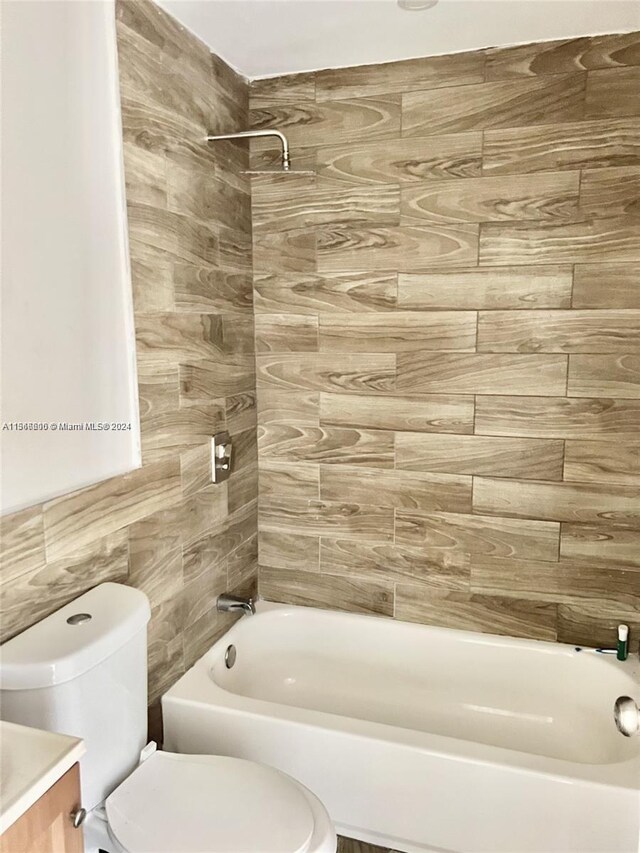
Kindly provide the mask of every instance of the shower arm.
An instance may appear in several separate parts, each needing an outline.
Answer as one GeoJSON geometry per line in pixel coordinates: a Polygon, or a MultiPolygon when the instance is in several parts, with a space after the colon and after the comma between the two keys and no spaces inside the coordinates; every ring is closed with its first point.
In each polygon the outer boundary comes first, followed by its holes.
{"type": "Polygon", "coordinates": [[[218,135],[206,135],[207,142],[223,140],[244,139],[266,137],[275,137],[279,139],[282,146],[282,167],[284,171],[290,171],[290,160],[288,140],[282,132],[275,130],[256,130],[254,131],[247,131],[218,135]]]}

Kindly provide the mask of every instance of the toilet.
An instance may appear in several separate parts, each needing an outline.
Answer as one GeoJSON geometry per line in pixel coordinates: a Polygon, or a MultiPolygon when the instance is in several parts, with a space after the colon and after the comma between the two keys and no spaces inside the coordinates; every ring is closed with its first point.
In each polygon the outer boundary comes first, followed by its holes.
{"type": "Polygon", "coordinates": [[[313,793],[292,778],[274,768],[227,756],[175,754],[156,750],[153,743],[145,746],[147,719],[147,626],[150,616],[149,602],[141,591],[116,583],[103,583],[4,644],[0,656],[0,706],[2,719],[83,738],[87,752],[81,760],[82,806],[88,811],[84,826],[86,853],[323,853],[336,853],[336,834],[326,809],[313,793]]]}

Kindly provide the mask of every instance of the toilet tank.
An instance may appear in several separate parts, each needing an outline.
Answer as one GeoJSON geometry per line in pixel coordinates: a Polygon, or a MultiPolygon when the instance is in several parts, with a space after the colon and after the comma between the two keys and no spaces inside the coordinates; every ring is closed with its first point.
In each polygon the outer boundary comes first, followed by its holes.
{"type": "Polygon", "coordinates": [[[5,720],[83,738],[87,752],[81,760],[82,804],[88,810],[99,804],[135,767],[146,741],[147,721],[147,649],[146,626],[150,616],[148,598],[138,590],[117,583],[104,583],[88,592],[4,644],[0,650],[0,717],[5,720]]]}

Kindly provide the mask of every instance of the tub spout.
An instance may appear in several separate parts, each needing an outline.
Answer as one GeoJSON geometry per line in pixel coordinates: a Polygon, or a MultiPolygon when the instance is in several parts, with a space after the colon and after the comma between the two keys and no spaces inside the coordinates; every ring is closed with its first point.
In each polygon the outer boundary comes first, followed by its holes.
{"type": "Polygon", "coordinates": [[[217,598],[216,609],[220,612],[233,612],[242,610],[247,615],[251,615],[255,614],[255,605],[252,597],[244,598],[228,594],[222,594],[217,598]]]}

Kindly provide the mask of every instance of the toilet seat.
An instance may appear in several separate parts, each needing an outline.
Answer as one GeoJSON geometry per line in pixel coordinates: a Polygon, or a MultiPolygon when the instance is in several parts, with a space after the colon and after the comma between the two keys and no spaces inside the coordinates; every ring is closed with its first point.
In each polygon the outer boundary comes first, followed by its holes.
{"type": "Polygon", "coordinates": [[[313,795],[289,777],[277,770],[257,763],[223,756],[178,754],[157,751],[135,769],[107,799],[105,805],[110,832],[126,853],[256,853],[310,853],[317,823],[310,799],[313,795]]]}

